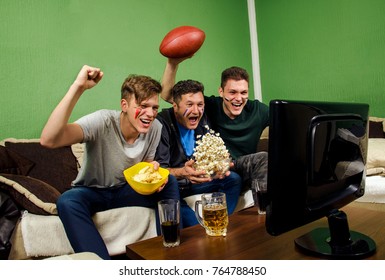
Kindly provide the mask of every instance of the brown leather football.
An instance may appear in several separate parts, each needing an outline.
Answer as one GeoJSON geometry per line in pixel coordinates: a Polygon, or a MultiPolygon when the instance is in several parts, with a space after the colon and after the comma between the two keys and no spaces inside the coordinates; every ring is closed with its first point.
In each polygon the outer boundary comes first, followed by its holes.
{"type": "Polygon", "coordinates": [[[165,35],[160,45],[159,50],[162,55],[169,58],[177,58],[190,57],[199,50],[203,43],[205,39],[205,33],[200,29],[196,27],[192,26],[181,26],[173,29],[165,35]]]}

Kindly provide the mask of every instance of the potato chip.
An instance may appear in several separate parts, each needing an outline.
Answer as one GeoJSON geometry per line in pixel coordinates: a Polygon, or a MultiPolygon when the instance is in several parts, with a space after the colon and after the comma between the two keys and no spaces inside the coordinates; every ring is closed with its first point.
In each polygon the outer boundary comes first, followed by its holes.
{"type": "Polygon", "coordinates": [[[141,183],[155,183],[159,182],[162,178],[162,177],[158,171],[154,170],[154,168],[149,166],[147,166],[139,170],[138,174],[137,174],[133,176],[133,180],[134,180],[141,183]]]}

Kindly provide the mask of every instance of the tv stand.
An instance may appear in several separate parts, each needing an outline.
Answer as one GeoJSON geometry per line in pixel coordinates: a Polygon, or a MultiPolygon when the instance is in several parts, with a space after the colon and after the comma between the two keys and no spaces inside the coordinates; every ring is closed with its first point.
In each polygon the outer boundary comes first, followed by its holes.
{"type": "Polygon", "coordinates": [[[317,228],[295,239],[296,246],[305,253],[312,254],[321,257],[335,259],[360,259],[365,258],[376,252],[376,244],[371,238],[361,233],[349,230],[347,215],[342,211],[338,210],[334,210],[327,216],[328,220],[329,228],[317,228]]]}

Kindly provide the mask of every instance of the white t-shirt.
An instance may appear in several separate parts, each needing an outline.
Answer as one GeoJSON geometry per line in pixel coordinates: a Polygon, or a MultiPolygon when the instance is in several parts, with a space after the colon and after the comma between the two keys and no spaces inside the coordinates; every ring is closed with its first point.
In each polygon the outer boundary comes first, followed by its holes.
{"type": "Polygon", "coordinates": [[[141,161],[152,161],[155,156],[156,149],[160,140],[162,125],[157,119],[155,119],[147,134],[141,134],[133,144],[128,144],[124,139],[120,129],[120,111],[112,110],[100,110],[83,117],[75,122],[82,127],[84,134],[85,150],[84,161],[77,177],[72,184],[86,186],[103,188],[119,186],[126,183],[123,173],[125,169],[141,161]]]}

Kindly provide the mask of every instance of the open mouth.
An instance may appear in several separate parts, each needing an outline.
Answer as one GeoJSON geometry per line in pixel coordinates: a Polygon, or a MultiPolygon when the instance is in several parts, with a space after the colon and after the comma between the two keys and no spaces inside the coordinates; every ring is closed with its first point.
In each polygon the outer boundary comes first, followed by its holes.
{"type": "Polygon", "coordinates": [[[231,103],[232,107],[235,107],[237,109],[241,108],[243,104],[243,102],[233,102],[231,103]]]}
{"type": "Polygon", "coordinates": [[[152,121],[148,119],[141,118],[139,119],[144,127],[147,128],[150,126],[152,121]]]}
{"type": "Polygon", "coordinates": [[[199,118],[197,117],[189,117],[188,119],[190,124],[194,125],[195,124],[198,122],[199,118]]]}

